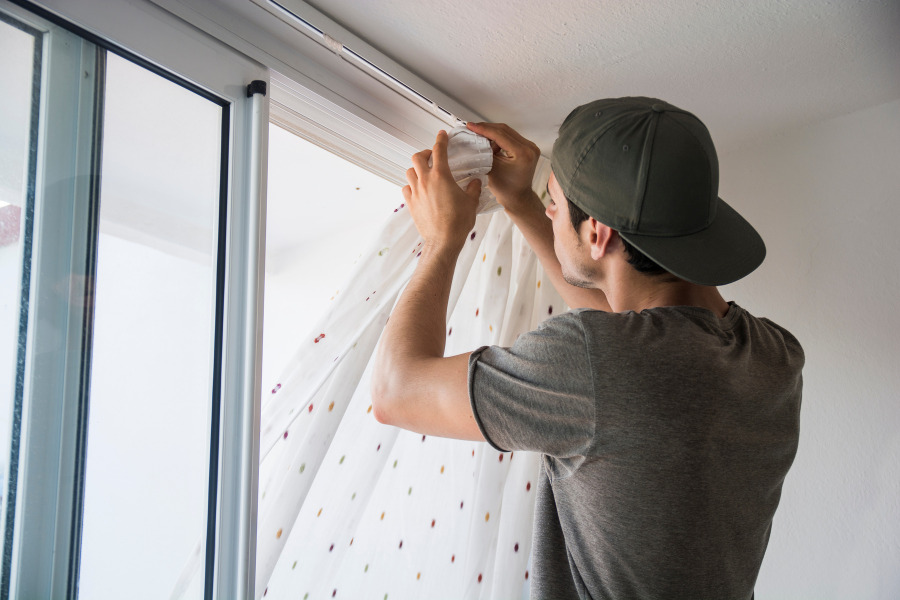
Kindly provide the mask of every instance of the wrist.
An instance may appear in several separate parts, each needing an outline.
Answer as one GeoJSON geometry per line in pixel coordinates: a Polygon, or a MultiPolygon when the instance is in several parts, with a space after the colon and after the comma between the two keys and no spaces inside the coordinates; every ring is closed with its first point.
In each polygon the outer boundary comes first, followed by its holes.
{"type": "Polygon", "coordinates": [[[426,240],[423,245],[420,259],[446,261],[454,265],[465,243],[465,237],[458,241],[444,240],[426,240]]]}
{"type": "Polygon", "coordinates": [[[499,202],[510,216],[520,216],[537,210],[543,213],[544,207],[536,193],[529,188],[514,194],[510,194],[497,198],[499,202]]]}

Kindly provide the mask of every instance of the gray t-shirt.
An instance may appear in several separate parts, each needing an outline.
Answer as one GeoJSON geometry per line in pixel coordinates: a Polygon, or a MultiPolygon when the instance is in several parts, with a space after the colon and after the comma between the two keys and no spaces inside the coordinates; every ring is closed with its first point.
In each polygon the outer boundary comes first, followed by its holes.
{"type": "Polygon", "coordinates": [[[469,393],[476,420],[488,443],[501,451],[526,450],[543,453],[536,498],[532,598],[650,599],[751,599],[784,479],[797,450],[804,353],[791,333],[732,304],[724,318],[697,307],[664,307],[639,312],[611,313],[581,309],[547,320],[537,330],[520,336],[512,348],[484,347],[473,353],[469,365],[469,393]]]}

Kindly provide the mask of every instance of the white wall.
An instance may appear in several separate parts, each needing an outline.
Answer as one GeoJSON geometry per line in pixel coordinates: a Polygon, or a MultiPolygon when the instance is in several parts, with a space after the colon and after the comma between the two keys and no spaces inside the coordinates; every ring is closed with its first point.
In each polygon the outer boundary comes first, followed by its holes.
{"type": "Polygon", "coordinates": [[[762,267],[743,281],[723,289],[724,293],[759,316],[769,316],[798,336],[806,351],[800,445],[796,461],[786,480],[769,547],[758,582],[757,599],[899,598],[900,592],[900,317],[898,307],[900,288],[900,100],[777,136],[757,145],[721,156],[720,194],[758,227],[768,246],[768,256],[762,267]]]}

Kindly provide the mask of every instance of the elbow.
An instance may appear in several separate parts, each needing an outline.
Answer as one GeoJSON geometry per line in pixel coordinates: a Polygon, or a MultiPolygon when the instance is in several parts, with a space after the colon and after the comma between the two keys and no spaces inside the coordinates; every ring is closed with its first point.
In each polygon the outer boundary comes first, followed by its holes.
{"type": "Polygon", "coordinates": [[[391,399],[392,395],[385,377],[377,368],[372,378],[371,389],[371,398],[373,415],[377,422],[390,425],[393,424],[392,416],[393,414],[391,399]]]}

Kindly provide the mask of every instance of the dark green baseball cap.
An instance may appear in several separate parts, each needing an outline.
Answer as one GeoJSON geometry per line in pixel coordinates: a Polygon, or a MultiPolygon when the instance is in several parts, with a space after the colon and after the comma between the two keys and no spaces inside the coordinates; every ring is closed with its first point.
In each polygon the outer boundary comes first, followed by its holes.
{"type": "Polygon", "coordinates": [[[669,272],[684,280],[703,285],[723,285],[744,277],[760,265],[766,254],[765,244],[754,228],[718,196],[718,158],[706,126],[694,115],[658,99],[632,97],[599,100],[577,107],[563,122],[552,151],[551,168],[568,200],[602,223],[618,231],[623,238],[669,272]]]}

